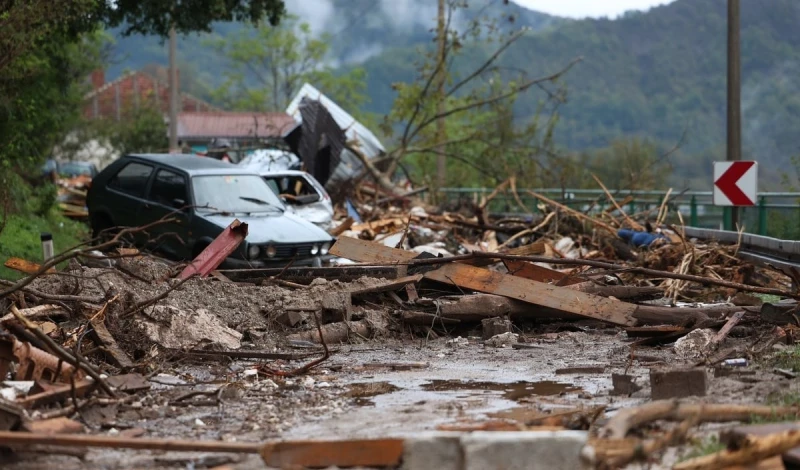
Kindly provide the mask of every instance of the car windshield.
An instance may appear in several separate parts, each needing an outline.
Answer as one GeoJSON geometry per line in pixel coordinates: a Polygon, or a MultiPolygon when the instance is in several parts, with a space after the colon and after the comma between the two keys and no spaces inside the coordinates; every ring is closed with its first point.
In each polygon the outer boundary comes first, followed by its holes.
{"type": "Polygon", "coordinates": [[[92,172],[91,170],[91,166],[87,165],[83,165],[78,163],[64,163],[59,166],[59,173],[72,176],[86,175],[91,176],[92,172]]]}
{"type": "Polygon", "coordinates": [[[223,213],[250,213],[282,211],[285,209],[282,203],[260,176],[256,175],[210,175],[192,177],[195,204],[200,212],[223,213]]]}

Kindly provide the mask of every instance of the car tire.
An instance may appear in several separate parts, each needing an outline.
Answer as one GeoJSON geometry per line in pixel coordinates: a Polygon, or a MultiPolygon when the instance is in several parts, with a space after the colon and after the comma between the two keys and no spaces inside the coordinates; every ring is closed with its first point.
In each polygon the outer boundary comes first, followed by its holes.
{"type": "Polygon", "coordinates": [[[92,237],[101,243],[106,242],[113,238],[114,234],[112,229],[114,225],[110,217],[104,214],[98,214],[92,218],[91,229],[92,227],[92,237]]]}
{"type": "Polygon", "coordinates": [[[199,242],[194,245],[192,252],[192,256],[190,261],[196,259],[199,254],[203,252],[209,245],[208,243],[204,242],[199,242]]]}

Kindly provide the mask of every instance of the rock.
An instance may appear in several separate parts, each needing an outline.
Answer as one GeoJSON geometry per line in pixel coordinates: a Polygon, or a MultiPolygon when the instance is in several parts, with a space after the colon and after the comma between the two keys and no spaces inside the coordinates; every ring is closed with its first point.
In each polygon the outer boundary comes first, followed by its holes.
{"type": "Polygon", "coordinates": [[[195,348],[202,344],[213,344],[221,346],[226,349],[238,349],[241,345],[242,334],[224,325],[219,318],[204,309],[189,312],[170,306],[156,306],[150,314],[137,322],[150,340],[166,348],[195,348]]]}
{"type": "Polygon", "coordinates": [[[493,318],[487,318],[482,320],[482,339],[487,340],[493,337],[504,333],[508,333],[512,331],[512,322],[508,319],[497,317],[493,318]]]}
{"type": "Polygon", "coordinates": [[[507,332],[502,334],[496,335],[485,341],[484,340],[484,345],[497,348],[509,347],[509,346],[518,342],[519,335],[507,332]]]}
{"type": "Polygon", "coordinates": [[[707,347],[716,332],[710,329],[696,329],[676,341],[674,346],[674,350],[679,357],[685,360],[689,360],[698,358],[704,355],[707,347]]]}
{"type": "Polygon", "coordinates": [[[707,391],[707,376],[705,368],[692,368],[690,369],[660,370],[654,369],[650,369],[651,398],[655,400],[675,398],[682,398],[690,396],[705,396],[707,391]]]}

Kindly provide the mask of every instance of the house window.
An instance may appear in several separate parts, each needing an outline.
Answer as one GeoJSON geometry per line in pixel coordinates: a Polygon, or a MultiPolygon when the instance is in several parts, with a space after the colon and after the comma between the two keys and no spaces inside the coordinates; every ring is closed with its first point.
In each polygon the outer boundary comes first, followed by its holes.
{"type": "Polygon", "coordinates": [[[129,195],[137,197],[143,197],[148,180],[153,171],[153,166],[138,163],[129,163],[114,176],[109,183],[109,187],[129,195]]]}
{"type": "Polygon", "coordinates": [[[187,186],[185,177],[183,175],[167,170],[162,169],[157,172],[150,191],[149,199],[157,203],[170,207],[174,206],[176,200],[182,201],[184,206],[187,202],[187,186]]]}

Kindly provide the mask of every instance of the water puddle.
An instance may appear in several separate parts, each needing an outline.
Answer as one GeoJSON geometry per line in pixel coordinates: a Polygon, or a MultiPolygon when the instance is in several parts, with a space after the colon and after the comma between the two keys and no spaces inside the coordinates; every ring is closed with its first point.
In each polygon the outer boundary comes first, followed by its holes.
{"type": "Polygon", "coordinates": [[[354,399],[354,404],[358,406],[374,406],[375,404],[371,397],[391,393],[402,389],[388,382],[368,382],[364,383],[354,383],[349,385],[349,391],[344,395],[354,399]]]}
{"type": "Polygon", "coordinates": [[[507,383],[451,380],[434,380],[422,385],[422,389],[426,391],[442,392],[459,391],[468,392],[463,394],[464,398],[474,396],[478,393],[491,394],[501,394],[502,398],[513,401],[518,401],[529,396],[548,396],[557,395],[563,392],[581,391],[581,389],[571,384],[550,381],[528,382],[522,381],[507,383]]]}

